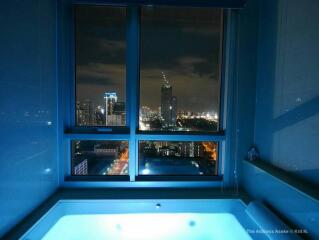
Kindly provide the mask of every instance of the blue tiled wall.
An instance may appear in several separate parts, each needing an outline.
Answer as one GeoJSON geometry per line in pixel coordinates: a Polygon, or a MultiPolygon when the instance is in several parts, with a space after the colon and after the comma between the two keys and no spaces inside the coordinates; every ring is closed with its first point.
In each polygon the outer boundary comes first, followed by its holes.
{"type": "Polygon", "coordinates": [[[262,159],[278,167],[291,172],[302,179],[315,183],[319,185],[319,78],[318,64],[319,48],[319,35],[318,20],[319,2],[315,0],[300,1],[296,0],[282,0],[280,1],[267,1],[268,6],[262,7],[263,17],[260,26],[259,64],[257,85],[255,139],[261,152],[262,159]],[[277,8],[277,16],[272,15],[277,8]],[[277,2],[270,6],[270,2],[277,2]]]}
{"type": "Polygon", "coordinates": [[[237,173],[239,180],[241,177],[241,159],[245,158],[247,151],[254,142],[254,125],[256,89],[257,62],[258,44],[259,0],[248,0],[245,8],[239,11],[237,27],[237,44],[236,69],[234,69],[236,75],[235,80],[234,94],[235,98],[233,103],[235,111],[234,122],[233,148],[235,153],[234,161],[237,161],[237,173]]]}
{"type": "Polygon", "coordinates": [[[243,178],[245,189],[253,199],[259,200],[273,211],[284,221],[294,229],[299,231],[299,233],[303,233],[303,236],[308,239],[319,239],[319,201],[307,195],[283,181],[277,178],[265,171],[247,162],[243,162],[244,171],[243,178]]]}
{"type": "MultiPolygon", "coordinates": [[[[319,186],[319,76],[318,66],[319,46],[319,35],[318,20],[319,2],[315,0],[300,1],[296,0],[260,0],[260,9],[258,45],[258,63],[256,79],[256,97],[255,110],[254,139],[259,148],[262,160],[267,163],[278,168],[289,172],[294,178],[314,186],[319,186]]],[[[243,162],[242,185],[252,198],[260,200],[270,207],[292,226],[309,231],[311,237],[315,239],[319,238],[318,228],[319,224],[319,201],[313,198],[248,162],[243,162]]]]}
{"type": "Polygon", "coordinates": [[[1,138],[0,171],[0,237],[53,192],[58,187],[57,144],[57,92],[56,69],[56,1],[52,0],[35,1],[31,0],[21,1],[17,0],[1,1],[0,14],[0,133],[1,138]]]}

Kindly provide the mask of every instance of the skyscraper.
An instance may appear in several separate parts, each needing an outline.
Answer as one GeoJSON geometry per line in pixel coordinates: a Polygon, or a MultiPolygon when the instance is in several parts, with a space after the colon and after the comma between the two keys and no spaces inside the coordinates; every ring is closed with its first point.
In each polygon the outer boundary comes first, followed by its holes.
{"type": "Polygon", "coordinates": [[[125,102],[122,102],[118,101],[117,93],[113,92],[111,93],[105,93],[104,97],[105,99],[105,125],[108,126],[125,126],[126,122],[125,102]]]}
{"type": "Polygon", "coordinates": [[[161,88],[161,117],[163,118],[164,122],[164,127],[171,127],[176,126],[177,106],[177,98],[174,96],[172,96],[172,87],[169,83],[167,79],[165,74],[162,72],[162,74],[164,82],[161,88]]]}
{"type": "Polygon", "coordinates": [[[172,111],[170,111],[171,117],[171,124],[172,126],[176,126],[177,114],[177,98],[176,96],[172,96],[171,101],[171,106],[170,110],[172,111]]]}
{"type": "Polygon", "coordinates": [[[119,102],[115,103],[115,104],[113,108],[113,114],[118,117],[117,118],[116,125],[124,126],[126,122],[126,117],[125,106],[125,102],[119,102]]]}
{"type": "Polygon", "coordinates": [[[76,118],[77,125],[82,126],[87,126],[93,124],[94,124],[94,115],[93,106],[92,102],[88,99],[87,99],[83,101],[77,101],[76,104],[76,118]]]}
{"type": "Polygon", "coordinates": [[[110,125],[109,122],[109,116],[113,115],[114,107],[117,101],[117,94],[115,93],[105,93],[105,97],[104,95],[105,101],[105,121],[106,125],[110,125]]]}

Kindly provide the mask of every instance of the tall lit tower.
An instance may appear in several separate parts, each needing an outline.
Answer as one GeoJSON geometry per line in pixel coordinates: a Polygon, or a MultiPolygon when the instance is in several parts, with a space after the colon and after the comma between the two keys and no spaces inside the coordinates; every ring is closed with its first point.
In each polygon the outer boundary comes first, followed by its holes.
{"type": "Polygon", "coordinates": [[[164,82],[161,88],[161,117],[163,118],[165,127],[171,127],[176,125],[177,105],[177,98],[173,96],[172,95],[172,87],[169,82],[164,73],[163,71],[162,74],[164,82]]]}
{"type": "Polygon", "coordinates": [[[108,117],[109,115],[113,115],[114,110],[114,106],[118,99],[117,96],[117,94],[113,92],[114,93],[105,93],[104,97],[105,99],[105,124],[108,125],[108,117]]]}
{"type": "Polygon", "coordinates": [[[171,115],[171,124],[172,126],[176,126],[177,116],[177,98],[176,96],[172,96],[171,101],[170,113],[171,115]]]}

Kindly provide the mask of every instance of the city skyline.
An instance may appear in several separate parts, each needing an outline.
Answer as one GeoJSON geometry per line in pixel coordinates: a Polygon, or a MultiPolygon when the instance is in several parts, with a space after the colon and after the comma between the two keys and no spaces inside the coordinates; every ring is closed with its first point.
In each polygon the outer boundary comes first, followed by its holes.
{"type": "MultiPolygon", "coordinates": [[[[216,163],[218,158],[218,142],[188,141],[139,141],[139,168],[139,175],[186,175],[217,175],[216,163]]],[[[129,159],[129,146],[128,141],[85,140],[74,140],[72,143],[72,175],[128,175],[129,159]]]]}
{"type": "MultiPolygon", "coordinates": [[[[221,26],[221,12],[216,10],[190,9],[181,10],[181,15],[173,17],[169,14],[177,11],[158,8],[151,10],[144,7],[142,11],[141,41],[140,98],[141,107],[147,106],[153,109],[158,107],[160,100],[161,75],[163,71],[170,79],[170,83],[175,90],[175,94],[179,99],[179,107],[185,111],[204,112],[218,112],[219,94],[219,69],[221,26]],[[195,22],[188,15],[199,17],[195,22]],[[156,24],[156,31],[153,29],[156,24]]],[[[103,100],[99,99],[105,92],[117,92],[120,101],[125,102],[126,98],[125,80],[126,76],[125,68],[126,62],[125,12],[124,8],[97,7],[78,7],[77,12],[77,79],[76,92],[77,100],[82,101],[89,99],[96,105],[101,105],[103,100]]]]}
{"type": "MultiPolygon", "coordinates": [[[[183,109],[178,109],[177,101],[178,97],[173,95],[173,89],[169,81],[164,72],[162,72],[162,85],[160,89],[161,95],[160,105],[156,110],[143,106],[139,110],[139,130],[166,130],[175,131],[204,130],[213,131],[217,130],[218,122],[218,113],[208,112],[196,113],[187,111],[183,109]],[[192,121],[195,119],[196,122],[192,121]]],[[[125,102],[119,102],[118,97],[116,92],[104,92],[104,104],[96,106],[89,99],[83,102],[77,101],[76,104],[76,117],[77,125],[88,126],[92,125],[95,126],[125,126],[126,116],[125,102]]]]}

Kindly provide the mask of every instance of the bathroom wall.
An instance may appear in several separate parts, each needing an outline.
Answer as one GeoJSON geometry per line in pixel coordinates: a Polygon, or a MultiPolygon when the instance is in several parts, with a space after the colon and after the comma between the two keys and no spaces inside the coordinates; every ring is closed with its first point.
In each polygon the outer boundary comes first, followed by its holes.
{"type": "Polygon", "coordinates": [[[234,111],[234,120],[233,124],[234,130],[233,145],[234,159],[236,166],[234,167],[236,176],[240,181],[242,172],[240,171],[242,162],[241,160],[245,158],[248,150],[254,142],[254,123],[255,109],[256,87],[258,40],[259,18],[259,0],[247,0],[245,8],[239,10],[237,18],[237,29],[236,40],[237,44],[236,63],[236,67],[233,71],[235,72],[233,92],[234,98],[232,103],[234,111]]]}
{"type": "MultiPolygon", "coordinates": [[[[260,151],[262,162],[284,171],[301,185],[310,187],[318,193],[319,185],[319,75],[318,67],[319,44],[319,33],[318,22],[319,2],[315,0],[261,0],[258,45],[258,66],[256,78],[256,94],[255,117],[255,135],[254,140],[260,151]]],[[[312,237],[319,238],[319,201],[304,193],[259,168],[248,162],[243,162],[243,186],[252,198],[262,201],[291,225],[297,228],[306,229],[312,237]]]]}
{"type": "Polygon", "coordinates": [[[259,64],[256,98],[256,126],[255,139],[260,149],[262,159],[280,168],[290,172],[301,179],[319,185],[319,79],[318,63],[319,49],[319,35],[318,20],[319,2],[315,0],[300,1],[296,0],[280,0],[278,4],[277,24],[273,26],[272,33],[263,32],[263,26],[267,25],[269,20],[265,18],[261,24],[259,64]]]}
{"type": "Polygon", "coordinates": [[[56,0],[11,0],[1,2],[0,9],[0,132],[1,139],[0,170],[0,237],[50,195],[58,187],[57,134],[57,114],[56,47],[56,0]]]}

